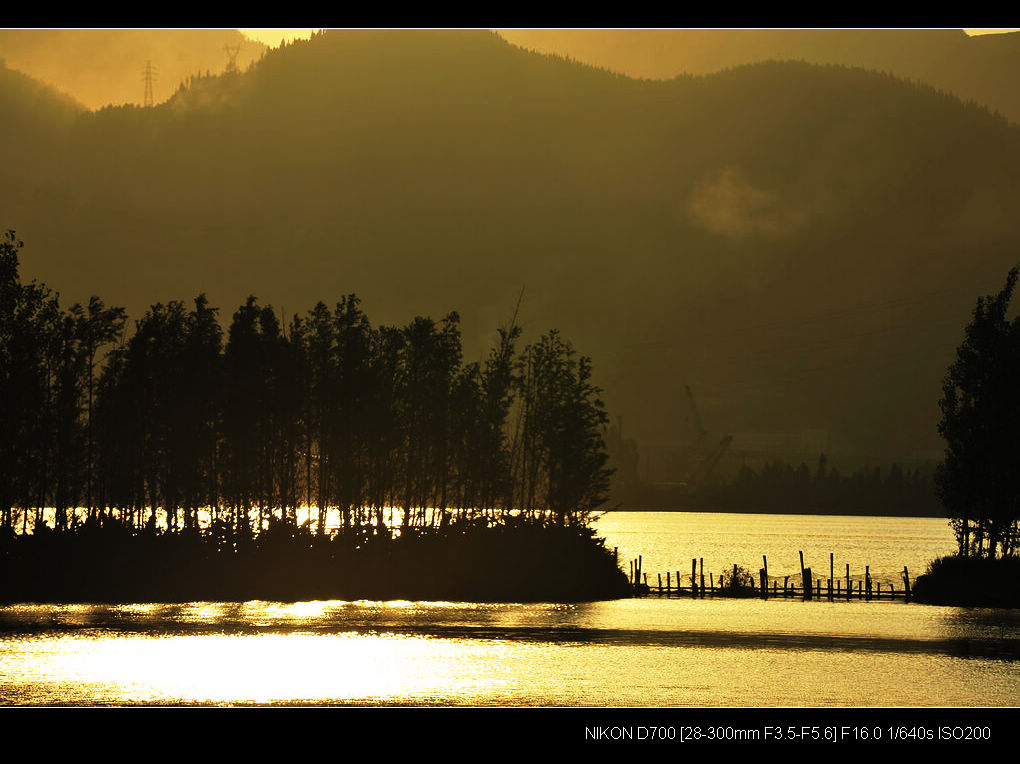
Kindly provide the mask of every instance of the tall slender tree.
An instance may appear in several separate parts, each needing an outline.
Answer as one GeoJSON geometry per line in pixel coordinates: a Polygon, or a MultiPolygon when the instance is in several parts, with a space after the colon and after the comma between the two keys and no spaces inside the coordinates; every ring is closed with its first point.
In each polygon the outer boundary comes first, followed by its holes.
{"type": "Polygon", "coordinates": [[[7,231],[0,238],[0,525],[7,529],[13,527],[13,509],[18,506],[25,508],[46,501],[36,490],[47,483],[47,453],[50,442],[46,425],[50,402],[47,360],[49,336],[57,315],[56,299],[45,286],[21,283],[18,257],[24,245],[12,231],[7,231]]]}
{"type": "Polygon", "coordinates": [[[957,537],[960,555],[993,557],[1013,555],[1016,551],[1018,520],[1020,516],[1020,486],[1016,468],[1020,458],[1020,318],[1008,319],[1007,314],[1020,271],[1015,266],[1009,273],[1003,289],[996,295],[979,298],[956,359],[946,373],[940,405],[942,415],[937,429],[946,441],[945,459],[938,465],[935,478],[937,492],[947,510],[957,537]]]}
{"type": "Polygon", "coordinates": [[[607,467],[608,455],[603,434],[608,420],[598,387],[592,383],[592,363],[588,357],[577,357],[574,349],[554,329],[526,350],[518,380],[523,408],[522,425],[518,432],[520,443],[514,448],[519,454],[516,482],[521,486],[517,492],[525,508],[549,515],[562,525],[586,521],[588,513],[606,501],[612,470],[607,467]]]}
{"type": "Polygon", "coordinates": [[[92,296],[86,309],[78,305],[72,307],[71,312],[78,324],[78,330],[85,362],[85,378],[87,402],[85,436],[86,447],[85,464],[86,479],[85,494],[85,505],[90,519],[94,514],[96,509],[94,499],[95,469],[95,439],[93,417],[95,386],[97,376],[96,363],[97,356],[103,347],[115,341],[121,336],[126,319],[124,308],[107,308],[100,298],[92,296]]]}

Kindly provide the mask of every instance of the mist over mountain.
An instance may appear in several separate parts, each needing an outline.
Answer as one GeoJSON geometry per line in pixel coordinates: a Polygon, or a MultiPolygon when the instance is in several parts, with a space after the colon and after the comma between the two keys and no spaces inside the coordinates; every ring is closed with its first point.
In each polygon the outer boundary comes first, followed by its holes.
{"type": "Polygon", "coordinates": [[[583,62],[641,78],[666,79],[685,74],[707,74],[742,65],[770,60],[799,60],[817,64],[833,64],[877,70],[936,87],[999,112],[1014,122],[1020,122],[1020,91],[1014,86],[1020,73],[1020,32],[971,36],[957,29],[576,29],[515,29],[498,31],[508,41],[543,53],[556,53],[583,62]]]}
{"type": "Polygon", "coordinates": [[[695,437],[684,385],[691,385],[705,427],[714,434],[735,433],[730,462],[738,464],[790,435],[808,459],[822,449],[846,469],[864,461],[921,460],[941,452],[935,426],[940,385],[977,295],[997,291],[1020,250],[1015,214],[1020,197],[1020,129],[975,104],[877,72],[796,62],[755,64],[705,76],[646,82],[516,47],[491,33],[467,31],[333,31],[270,51],[246,72],[193,78],[181,92],[156,108],[118,107],[82,114],[51,91],[32,102],[16,93],[29,80],[0,69],[0,93],[12,124],[40,123],[1,144],[0,223],[26,241],[22,271],[61,292],[64,304],[96,294],[137,318],[150,303],[207,294],[226,320],[249,293],[291,315],[355,291],[374,320],[389,324],[459,310],[469,357],[483,354],[495,328],[508,321],[523,287],[521,316],[528,341],[554,326],[592,358],[607,404],[658,479],[668,479],[670,459],[695,437]]]}
{"type": "Polygon", "coordinates": [[[242,70],[264,53],[266,46],[245,37],[237,30],[227,29],[0,29],[0,53],[7,65],[70,94],[90,109],[98,109],[108,105],[143,104],[145,91],[144,74],[147,61],[154,66],[153,99],[157,103],[167,100],[187,78],[202,72],[222,73],[231,60],[226,47],[236,48],[235,64],[242,70]]]}

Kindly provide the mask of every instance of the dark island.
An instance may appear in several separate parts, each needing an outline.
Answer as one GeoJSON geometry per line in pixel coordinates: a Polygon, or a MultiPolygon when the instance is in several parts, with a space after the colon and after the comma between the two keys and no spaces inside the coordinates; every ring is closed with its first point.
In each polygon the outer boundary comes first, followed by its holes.
{"type": "Polygon", "coordinates": [[[932,561],[927,572],[916,579],[912,592],[914,601],[926,604],[978,607],[1015,608],[1020,606],[1020,559],[1013,557],[1000,558],[949,556],[932,561]]]}
{"type": "Polygon", "coordinates": [[[153,305],[124,340],[125,313],[96,299],[64,311],[46,286],[21,283],[17,269],[21,244],[10,231],[0,247],[0,602],[114,602],[207,600],[416,599],[487,601],[579,601],[626,596],[631,592],[614,556],[589,526],[590,512],[605,501],[611,473],[603,434],[608,417],[592,379],[592,364],[553,330],[519,352],[516,313],[483,362],[463,363],[458,315],[452,312],[439,322],[418,316],[405,327],[372,327],[354,294],[283,323],[275,311],[250,297],[235,313],[226,335],[203,295],[189,312],[181,301],[153,305]]]}
{"type": "Polygon", "coordinates": [[[402,533],[366,529],[322,536],[276,522],[260,535],[239,542],[227,526],[218,523],[207,532],[157,533],[144,530],[137,533],[117,521],[89,521],[73,532],[44,531],[26,535],[8,535],[0,546],[0,602],[94,602],[117,603],[202,601],[409,600],[492,602],[565,602],[588,601],[631,596],[631,589],[614,556],[586,525],[562,526],[513,519],[500,523],[457,521],[443,528],[415,529],[402,533]]]}

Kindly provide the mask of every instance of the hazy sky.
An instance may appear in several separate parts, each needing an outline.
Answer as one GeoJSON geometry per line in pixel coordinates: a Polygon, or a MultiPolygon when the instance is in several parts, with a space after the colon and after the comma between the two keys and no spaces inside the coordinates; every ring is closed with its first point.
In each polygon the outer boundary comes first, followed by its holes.
{"type": "MultiPolygon", "coordinates": [[[[308,37],[318,29],[300,28],[275,29],[267,28],[245,28],[238,30],[251,39],[261,42],[272,47],[277,47],[285,39],[290,40],[303,37],[308,37]]],[[[1019,31],[1013,29],[965,29],[970,34],[978,34],[1019,31]]]]}

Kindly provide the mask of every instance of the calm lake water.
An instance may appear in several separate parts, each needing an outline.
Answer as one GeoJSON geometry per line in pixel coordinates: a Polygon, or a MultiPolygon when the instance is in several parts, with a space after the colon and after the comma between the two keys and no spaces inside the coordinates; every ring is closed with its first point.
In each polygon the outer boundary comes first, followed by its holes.
{"type": "MultiPolygon", "coordinates": [[[[0,608],[0,702],[7,705],[290,704],[580,706],[1020,706],[1020,665],[1003,650],[1020,637],[1020,615],[1016,611],[922,606],[914,603],[647,598],[568,605],[476,604],[433,602],[192,603],[181,605],[23,605],[0,608]]],[[[810,567],[827,569],[831,550],[838,575],[862,575],[867,564],[873,576],[896,580],[905,564],[915,577],[932,557],[953,551],[954,540],[944,520],[641,512],[604,514],[598,525],[623,562],[642,554],[645,572],[688,571],[692,557],[704,557],[705,571],[727,571],[735,563],[756,571],[767,554],[770,575],[799,573],[799,550],[810,567]]]]}

